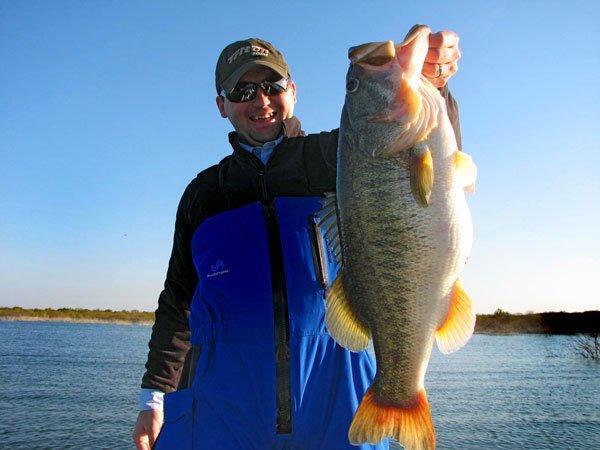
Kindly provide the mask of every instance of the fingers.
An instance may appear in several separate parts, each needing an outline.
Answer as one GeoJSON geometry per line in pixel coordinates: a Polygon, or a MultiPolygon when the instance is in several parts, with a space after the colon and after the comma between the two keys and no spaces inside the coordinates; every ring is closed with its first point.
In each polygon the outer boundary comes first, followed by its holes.
{"type": "Polygon", "coordinates": [[[140,411],[133,433],[133,439],[137,450],[151,450],[155,443],[162,426],[163,419],[163,415],[161,410],[140,411]]]}
{"type": "Polygon", "coordinates": [[[429,37],[429,46],[434,48],[447,47],[454,47],[458,46],[459,36],[454,32],[450,30],[446,30],[441,32],[433,33],[429,37]]]}
{"type": "Polygon", "coordinates": [[[427,62],[423,64],[422,73],[435,87],[440,88],[446,85],[450,77],[452,77],[458,70],[458,64],[455,62],[446,64],[428,63],[427,62]]]}
{"type": "Polygon", "coordinates": [[[139,421],[134,430],[133,435],[133,440],[135,444],[137,450],[151,450],[151,446],[150,443],[149,438],[142,426],[138,426],[139,421]]]}
{"type": "Polygon", "coordinates": [[[151,450],[152,448],[148,439],[148,436],[139,436],[138,439],[134,439],[135,445],[136,450],[151,450]]]}
{"type": "Polygon", "coordinates": [[[439,78],[429,79],[429,80],[432,85],[433,83],[433,86],[439,89],[445,86],[447,83],[449,79],[449,77],[437,77],[439,78]]]}
{"type": "Polygon", "coordinates": [[[455,62],[447,64],[434,64],[425,62],[423,66],[422,72],[424,76],[431,80],[437,78],[448,78],[452,76],[457,72],[458,68],[458,64],[455,62]]]}
{"type": "Polygon", "coordinates": [[[163,423],[156,420],[153,420],[149,432],[149,439],[150,447],[153,447],[155,443],[160,431],[163,423]]]}
{"type": "Polygon", "coordinates": [[[461,53],[458,47],[459,38],[457,34],[450,30],[446,30],[436,33],[432,33],[429,37],[429,47],[422,70],[423,75],[436,87],[440,88],[447,84],[449,78],[453,76],[458,70],[458,61],[461,57],[461,53]]]}
{"type": "Polygon", "coordinates": [[[461,56],[460,50],[456,47],[429,47],[425,60],[425,61],[429,63],[433,63],[444,64],[456,62],[461,56]]]}

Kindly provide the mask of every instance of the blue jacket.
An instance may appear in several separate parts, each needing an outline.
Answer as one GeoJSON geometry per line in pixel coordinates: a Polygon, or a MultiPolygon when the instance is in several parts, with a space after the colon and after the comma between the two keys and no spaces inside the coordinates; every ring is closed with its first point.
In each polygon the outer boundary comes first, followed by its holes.
{"type": "MultiPolygon", "coordinates": [[[[320,205],[318,197],[275,198],[271,208],[258,202],[218,214],[203,221],[192,237],[192,256],[199,280],[192,302],[190,318],[191,343],[200,350],[192,387],[165,395],[165,423],[155,448],[164,449],[387,449],[388,444],[355,446],[349,444],[347,434],[354,412],[375,374],[374,362],[367,352],[353,353],[337,345],[327,333],[324,322],[324,287],[320,279],[311,216],[320,205]]],[[[327,254],[329,274],[335,274],[337,270],[333,255],[327,254]]]]}

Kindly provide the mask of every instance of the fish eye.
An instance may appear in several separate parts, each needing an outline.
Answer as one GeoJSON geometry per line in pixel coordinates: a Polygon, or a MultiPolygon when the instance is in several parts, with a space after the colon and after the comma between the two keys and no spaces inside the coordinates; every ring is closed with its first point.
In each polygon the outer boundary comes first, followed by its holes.
{"type": "Polygon", "coordinates": [[[349,93],[353,93],[357,91],[360,83],[358,79],[354,78],[351,78],[347,80],[346,87],[346,91],[349,93]]]}

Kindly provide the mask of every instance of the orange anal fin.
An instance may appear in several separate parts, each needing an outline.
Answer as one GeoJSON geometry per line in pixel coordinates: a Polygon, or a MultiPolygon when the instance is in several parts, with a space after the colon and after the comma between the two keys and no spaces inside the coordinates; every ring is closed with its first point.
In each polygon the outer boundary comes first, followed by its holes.
{"type": "Polygon", "coordinates": [[[370,388],[364,396],[351,424],[348,435],[351,443],[357,445],[365,443],[376,444],[387,437],[393,437],[408,450],[435,450],[435,433],[428,401],[424,390],[419,391],[409,406],[405,407],[380,404],[370,388]]]}
{"type": "Polygon", "coordinates": [[[433,164],[431,152],[427,146],[416,146],[411,149],[410,164],[410,182],[413,195],[416,201],[425,207],[428,205],[434,181],[433,164]]]}
{"type": "Polygon", "coordinates": [[[471,156],[461,151],[456,151],[454,155],[454,164],[459,182],[464,188],[465,192],[472,193],[475,191],[475,183],[477,176],[477,168],[472,159],[471,156]]]}
{"type": "Polygon", "coordinates": [[[361,321],[353,310],[343,283],[343,277],[341,271],[327,292],[326,301],[326,313],[325,317],[327,329],[336,342],[342,346],[352,351],[360,351],[365,349],[369,344],[371,337],[368,327],[361,321]]]}
{"type": "Polygon", "coordinates": [[[444,321],[436,332],[436,339],[438,347],[441,352],[446,354],[451,353],[459,349],[466,344],[472,335],[474,330],[476,317],[474,313],[470,299],[464,290],[460,281],[461,280],[457,280],[452,291],[449,309],[444,321]]]}

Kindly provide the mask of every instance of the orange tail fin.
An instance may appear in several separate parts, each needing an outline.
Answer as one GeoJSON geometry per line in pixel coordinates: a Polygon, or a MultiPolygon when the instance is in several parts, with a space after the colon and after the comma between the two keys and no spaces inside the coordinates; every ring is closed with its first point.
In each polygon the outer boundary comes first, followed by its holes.
{"type": "Polygon", "coordinates": [[[370,388],[365,395],[355,415],[349,430],[349,439],[352,444],[370,443],[375,444],[387,437],[392,437],[402,444],[406,450],[435,450],[435,434],[428,401],[424,389],[417,393],[410,406],[406,407],[380,404],[375,398],[370,388]]]}

